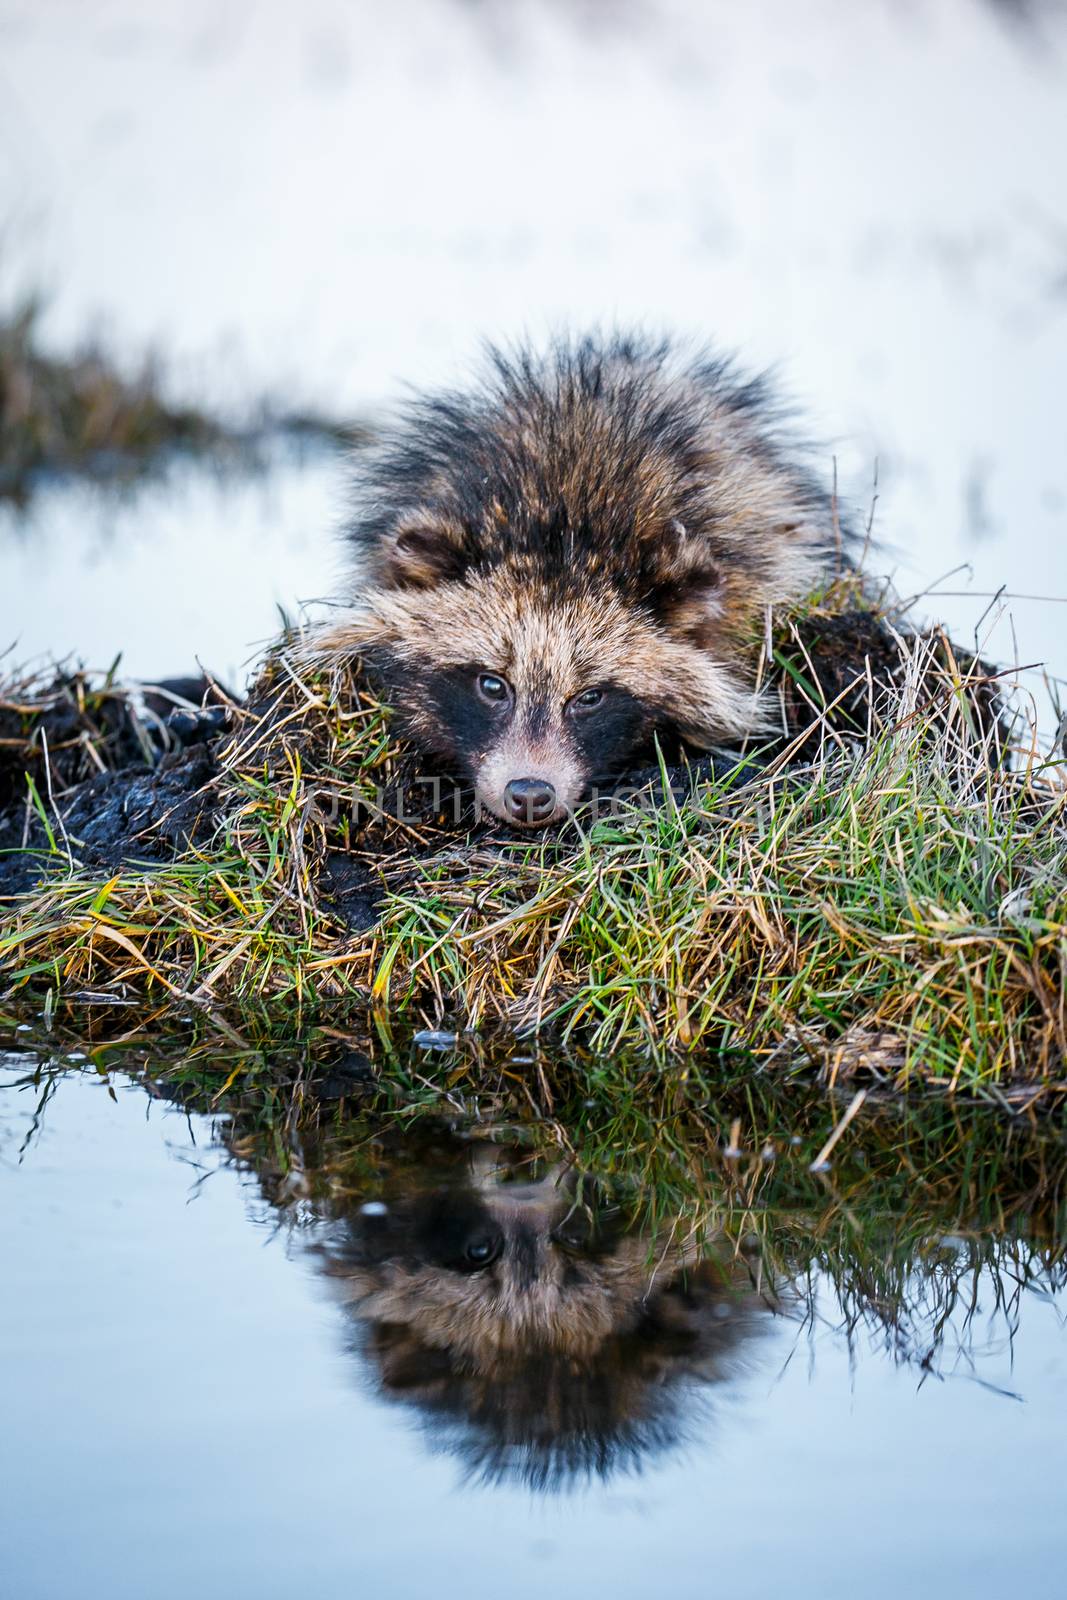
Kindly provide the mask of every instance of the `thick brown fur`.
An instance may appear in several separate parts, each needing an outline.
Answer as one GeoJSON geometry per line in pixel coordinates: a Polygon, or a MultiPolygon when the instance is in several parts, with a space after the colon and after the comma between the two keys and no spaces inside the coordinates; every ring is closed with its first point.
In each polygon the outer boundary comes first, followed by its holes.
{"type": "Polygon", "coordinates": [[[670,343],[618,337],[559,343],[546,354],[490,352],[487,374],[472,390],[418,399],[361,474],[351,535],[356,564],[345,605],[311,645],[319,658],[363,655],[377,671],[407,735],[419,749],[475,786],[488,809],[515,823],[507,792],[511,780],[532,779],[549,784],[557,802],[541,823],[570,811],[591,784],[623,769],[655,734],[672,733],[701,748],[759,730],[764,718],[755,690],[755,657],[768,609],[800,600],[841,560],[842,535],[833,502],[784,441],[779,413],[763,380],[745,381],[724,360],[685,353],[670,343]],[[505,700],[487,708],[478,686],[488,677],[504,686],[505,700]]]}

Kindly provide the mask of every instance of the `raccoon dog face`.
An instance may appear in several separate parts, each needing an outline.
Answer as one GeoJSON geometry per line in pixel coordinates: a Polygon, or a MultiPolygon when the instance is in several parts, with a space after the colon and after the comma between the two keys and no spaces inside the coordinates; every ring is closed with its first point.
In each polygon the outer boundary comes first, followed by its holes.
{"type": "Polygon", "coordinates": [[[545,357],[492,355],[488,380],[470,394],[432,397],[411,407],[404,425],[364,470],[360,512],[350,533],[359,558],[350,604],[316,644],[325,655],[360,652],[378,672],[409,740],[475,789],[486,809],[515,827],[541,827],[572,810],[590,786],[623,772],[656,732],[676,733],[699,747],[757,730],[762,716],[754,692],[752,643],[768,606],[800,596],[818,580],[833,538],[829,500],[778,448],[772,407],[761,383],[741,383],[722,361],[680,359],[668,344],[590,340],[557,348],[545,357]]]}
{"type": "MultiPolygon", "coordinates": [[[[531,563],[509,561],[446,584],[402,589],[377,607],[397,618],[397,644],[370,648],[371,661],[380,664],[388,693],[409,738],[446,768],[474,787],[484,808],[516,827],[538,827],[569,813],[592,785],[620,772],[656,730],[666,731],[718,701],[729,725],[738,726],[731,688],[698,658],[695,684],[692,648],[673,643],[649,617],[623,601],[612,585],[585,571],[572,578],[549,579],[531,563]]],[[[420,535],[420,550],[425,555],[429,534],[420,535]]],[[[746,703],[743,723],[752,722],[746,703]]]]}

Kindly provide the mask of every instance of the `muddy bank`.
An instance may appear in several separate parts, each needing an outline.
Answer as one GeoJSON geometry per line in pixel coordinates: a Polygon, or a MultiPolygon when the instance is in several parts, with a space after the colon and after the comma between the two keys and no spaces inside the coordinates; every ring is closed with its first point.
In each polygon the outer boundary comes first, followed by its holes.
{"type": "MultiPolygon", "coordinates": [[[[237,802],[228,780],[235,767],[273,773],[298,755],[305,776],[324,775],[320,805],[325,847],[316,862],[316,900],[354,931],[372,927],[384,872],[392,888],[404,881],[404,863],[468,840],[489,850],[501,836],[514,840],[496,821],[477,814],[474,795],[398,746],[369,775],[353,770],[350,789],[323,758],[323,724],[301,707],[290,680],[270,660],[244,704],[222,686],[195,677],[136,686],[94,685],[81,673],[61,675],[48,685],[13,685],[0,698],[0,898],[21,895],[43,877],[77,868],[100,875],[160,866],[211,842],[237,802]]],[[[600,797],[611,813],[631,804],[662,805],[668,789],[679,800],[709,781],[737,789],[769,769],[793,772],[801,782],[809,764],[868,737],[889,702],[902,695],[910,672],[915,713],[927,715],[939,695],[947,718],[961,713],[944,697],[954,681],[966,680],[965,713],[987,739],[991,760],[998,760],[1009,736],[993,671],[937,633],[912,637],[924,665],[901,653],[899,625],[870,607],[815,612],[788,622],[764,671],[768,697],[778,706],[780,732],[750,747],[698,752],[666,747],[664,764],[640,765],[600,797]]],[[[358,674],[341,691],[341,702],[367,692],[358,674]]]]}

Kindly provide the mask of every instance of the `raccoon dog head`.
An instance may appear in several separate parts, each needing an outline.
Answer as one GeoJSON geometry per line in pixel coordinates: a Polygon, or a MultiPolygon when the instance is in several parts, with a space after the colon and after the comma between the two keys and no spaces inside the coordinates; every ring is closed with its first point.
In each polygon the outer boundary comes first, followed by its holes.
{"type": "Polygon", "coordinates": [[[474,788],[487,810],[515,827],[540,827],[567,814],[592,786],[624,771],[657,731],[675,733],[699,746],[755,731],[762,720],[754,693],[751,642],[767,606],[802,595],[818,578],[833,520],[825,496],[778,451],[771,428],[772,411],[762,385],[738,381],[722,361],[680,362],[669,345],[590,341],[558,348],[545,358],[492,356],[488,382],[468,395],[443,395],[413,405],[402,428],[366,467],[359,515],[351,532],[359,563],[352,604],[317,641],[320,653],[361,653],[378,671],[405,733],[420,749],[474,788]]]}

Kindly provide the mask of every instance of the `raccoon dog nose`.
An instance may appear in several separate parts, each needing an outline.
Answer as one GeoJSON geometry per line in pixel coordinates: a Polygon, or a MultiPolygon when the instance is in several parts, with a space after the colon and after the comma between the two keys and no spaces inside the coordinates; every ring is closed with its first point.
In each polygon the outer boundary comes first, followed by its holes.
{"type": "Polygon", "coordinates": [[[543,779],[521,778],[508,783],[504,792],[506,807],[511,817],[518,822],[532,823],[546,821],[556,808],[556,794],[552,785],[543,779]]]}

